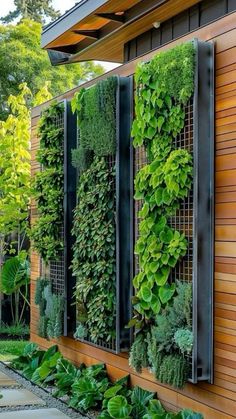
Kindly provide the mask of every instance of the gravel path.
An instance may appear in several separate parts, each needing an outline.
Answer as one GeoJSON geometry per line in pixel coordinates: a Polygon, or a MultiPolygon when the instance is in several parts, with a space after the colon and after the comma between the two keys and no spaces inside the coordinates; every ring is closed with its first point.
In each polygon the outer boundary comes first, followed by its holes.
{"type": "Polygon", "coordinates": [[[13,389],[17,390],[21,389],[25,389],[31,392],[36,396],[42,400],[42,404],[38,400],[36,404],[29,405],[25,404],[26,405],[16,406],[0,407],[0,412],[20,411],[25,410],[33,410],[45,408],[55,408],[64,413],[68,418],[72,418],[81,419],[88,418],[92,419],[94,415],[84,415],[70,408],[63,402],[53,397],[49,392],[38,386],[26,379],[6,365],[0,361],[0,371],[5,374],[12,379],[16,381],[16,386],[0,386],[0,394],[2,389],[13,389]]]}

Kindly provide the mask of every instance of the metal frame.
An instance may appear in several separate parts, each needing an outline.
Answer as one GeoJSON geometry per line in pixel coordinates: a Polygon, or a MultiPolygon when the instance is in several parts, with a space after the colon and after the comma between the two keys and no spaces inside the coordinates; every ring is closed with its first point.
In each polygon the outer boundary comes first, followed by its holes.
{"type": "Polygon", "coordinates": [[[122,350],[128,350],[130,345],[130,330],[126,328],[131,316],[132,310],[131,300],[132,286],[132,268],[130,261],[134,250],[130,247],[131,237],[130,227],[132,220],[132,212],[131,214],[133,196],[131,184],[132,178],[130,168],[133,163],[133,157],[131,139],[131,129],[133,113],[133,81],[132,77],[118,77],[117,102],[117,141],[116,164],[116,281],[117,285],[116,290],[116,305],[117,309],[116,320],[116,352],[118,353],[122,350]]]}
{"type": "MultiPolygon", "coordinates": [[[[192,355],[189,359],[191,367],[190,377],[188,381],[195,384],[201,381],[206,381],[213,383],[213,302],[214,266],[214,150],[214,44],[210,42],[204,42],[194,39],[196,61],[193,102],[193,159],[194,163],[193,186],[193,236],[192,285],[193,289],[192,310],[192,328],[194,336],[194,343],[192,355]]],[[[131,249],[134,241],[134,223],[131,223],[131,249]]],[[[132,256],[131,263],[134,267],[134,256],[132,256]]],[[[133,173],[133,166],[130,171],[133,173]]]]}
{"type": "Polygon", "coordinates": [[[214,240],[214,47],[212,43],[195,40],[196,60],[194,103],[194,181],[193,192],[194,196],[193,247],[193,331],[195,339],[194,343],[192,365],[192,377],[190,381],[194,383],[205,380],[213,383],[213,294],[214,240]]]}
{"type": "Polygon", "coordinates": [[[64,99],[64,175],[64,200],[63,204],[64,208],[64,255],[65,289],[64,302],[65,306],[64,315],[64,337],[74,330],[76,321],[75,310],[71,305],[73,298],[73,289],[75,284],[75,280],[73,276],[70,267],[73,255],[72,254],[73,237],[71,232],[73,221],[73,210],[76,205],[76,169],[72,166],[71,157],[71,150],[76,148],[76,131],[77,127],[76,118],[72,112],[70,102],[64,99]]]}
{"type": "Polygon", "coordinates": [[[131,140],[131,132],[133,105],[133,81],[132,77],[121,77],[117,76],[116,107],[116,154],[115,158],[116,172],[115,186],[116,200],[115,208],[116,216],[116,318],[116,329],[115,348],[108,347],[109,345],[103,346],[102,342],[96,344],[87,339],[81,339],[82,342],[109,352],[118,353],[129,350],[131,339],[130,330],[126,328],[132,312],[131,299],[132,290],[131,271],[132,267],[130,262],[132,258],[132,247],[130,246],[132,235],[130,227],[132,221],[133,189],[130,169],[132,165],[133,154],[131,140]]]}

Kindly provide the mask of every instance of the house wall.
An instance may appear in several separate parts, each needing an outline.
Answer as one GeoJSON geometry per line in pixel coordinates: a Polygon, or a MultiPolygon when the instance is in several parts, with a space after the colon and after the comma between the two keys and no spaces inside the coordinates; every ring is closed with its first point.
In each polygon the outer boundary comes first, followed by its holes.
{"type": "MultiPolygon", "coordinates": [[[[118,378],[129,373],[131,378],[131,385],[140,385],[150,390],[157,391],[159,398],[168,409],[175,410],[182,408],[190,408],[204,414],[206,419],[228,419],[236,417],[236,12],[227,16],[158,49],[160,51],[187,40],[196,37],[202,40],[215,42],[216,51],[215,108],[215,148],[216,152],[215,199],[215,290],[214,307],[215,311],[214,322],[214,386],[203,382],[196,385],[187,384],[183,391],[177,391],[167,386],[158,384],[147,370],[139,375],[129,368],[127,354],[115,355],[69,338],[62,338],[58,341],[61,352],[75,363],[83,362],[89,364],[100,362],[105,362],[109,373],[112,379],[118,378]]],[[[39,258],[32,250],[31,257],[31,263],[32,269],[31,280],[31,340],[46,348],[53,344],[37,336],[38,309],[34,305],[35,282],[40,273],[39,258]]],[[[37,125],[42,106],[32,110],[32,177],[39,168],[35,158],[35,153],[39,146],[39,140],[37,136],[37,125]]],[[[132,61],[109,73],[128,76],[134,73],[137,62],[150,59],[158,50],[153,51],[132,61]]],[[[31,204],[31,218],[33,223],[37,215],[35,202],[31,204]]],[[[59,98],[71,98],[77,89],[73,89],[59,98]]],[[[89,87],[95,81],[84,84],[89,87]]]]}

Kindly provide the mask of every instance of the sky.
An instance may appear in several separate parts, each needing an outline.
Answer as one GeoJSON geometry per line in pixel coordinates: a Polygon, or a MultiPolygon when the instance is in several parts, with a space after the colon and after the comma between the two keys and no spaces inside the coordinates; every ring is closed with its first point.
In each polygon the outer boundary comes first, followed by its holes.
{"type": "MultiPolygon", "coordinates": [[[[53,7],[57,10],[58,10],[62,13],[74,6],[77,1],[78,3],[78,0],[53,0],[52,3],[53,7]]],[[[0,17],[5,16],[10,11],[14,10],[14,0],[0,0],[0,17]]],[[[104,63],[103,61],[102,65],[106,68],[107,71],[117,66],[117,64],[109,63],[104,63]]]]}

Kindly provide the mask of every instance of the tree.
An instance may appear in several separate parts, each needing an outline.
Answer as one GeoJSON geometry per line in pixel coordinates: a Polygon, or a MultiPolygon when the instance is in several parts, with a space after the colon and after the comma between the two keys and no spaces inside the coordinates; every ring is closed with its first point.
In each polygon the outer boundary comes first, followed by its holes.
{"type": "Polygon", "coordinates": [[[45,23],[45,18],[50,18],[53,20],[60,16],[60,12],[54,9],[51,4],[53,0],[14,0],[15,10],[11,12],[0,20],[5,23],[9,23],[18,18],[29,19],[27,18],[34,20],[38,22],[45,23]]]}
{"type": "Polygon", "coordinates": [[[30,20],[23,20],[17,25],[0,25],[0,119],[5,119],[10,111],[6,101],[10,95],[16,95],[20,84],[26,82],[33,95],[42,88],[46,81],[51,81],[50,91],[54,97],[78,85],[83,81],[93,78],[98,75],[102,74],[104,70],[102,66],[89,62],[81,64],[73,64],[69,66],[52,67],[46,51],[42,50],[40,46],[41,24],[30,20]]]}
{"type": "MultiPolygon", "coordinates": [[[[18,241],[25,230],[28,216],[30,196],[30,121],[30,111],[27,106],[27,101],[33,95],[25,83],[19,86],[20,91],[17,96],[10,96],[8,100],[8,105],[11,112],[5,122],[0,120],[0,165],[1,169],[0,174],[0,236],[2,240],[1,250],[4,251],[5,241],[5,237],[14,232],[18,232],[18,241]]],[[[46,85],[36,96],[36,103],[37,105],[51,98],[46,85]]],[[[19,241],[17,251],[19,253],[21,249],[21,245],[19,241]]]]}
{"type": "MultiPolygon", "coordinates": [[[[12,318],[17,323],[21,321],[26,303],[28,303],[27,296],[27,292],[29,279],[27,255],[26,252],[22,251],[22,246],[27,229],[28,224],[29,206],[31,193],[30,174],[30,123],[31,125],[30,111],[27,104],[32,95],[30,90],[25,83],[19,86],[18,96],[10,96],[7,103],[10,111],[6,121],[0,121],[0,227],[0,272],[3,260],[3,256],[7,250],[11,253],[16,253],[15,258],[6,261],[2,268],[0,284],[0,292],[3,292],[11,296],[12,318]],[[16,233],[16,242],[8,243],[7,236],[12,233],[16,233]],[[24,300],[23,307],[21,313],[19,308],[20,298],[20,294],[24,300]],[[12,295],[14,295],[14,301],[15,313],[13,310],[13,302],[12,295]],[[23,285],[25,292],[21,290],[23,285]]],[[[37,105],[43,102],[50,99],[51,95],[48,90],[48,83],[36,94],[32,104],[37,105]]]]}

